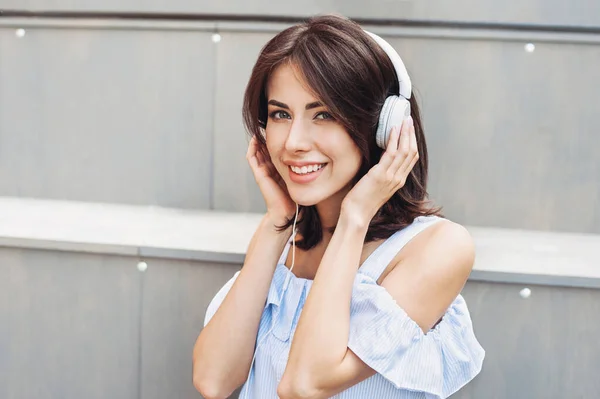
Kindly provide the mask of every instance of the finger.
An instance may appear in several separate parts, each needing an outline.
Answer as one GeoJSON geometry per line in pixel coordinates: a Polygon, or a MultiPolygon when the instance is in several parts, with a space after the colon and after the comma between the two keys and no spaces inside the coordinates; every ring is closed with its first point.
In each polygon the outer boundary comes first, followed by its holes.
{"type": "Polygon", "coordinates": [[[253,156],[256,151],[256,147],[257,141],[255,136],[253,136],[250,141],[248,147],[247,153],[246,154],[246,158],[249,159],[253,156]]]}
{"type": "Polygon", "coordinates": [[[249,152],[247,156],[247,160],[252,170],[255,171],[259,166],[257,157],[249,152]]]}
{"type": "Polygon", "coordinates": [[[410,117],[403,121],[402,130],[400,136],[400,141],[399,148],[401,153],[406,157],[409,155],[411,135],[412,119],[410,117]]]}
{"type": "Polygon", "coordinates": [[[407,168],[402,168],[398,171],[398,175],[396,179],[398,181],[398,185],[397,189],[399,189],[405,185],[407,180],[408,180],[408,177],[412,171],[418,160],[418,155],[415,155],[411,160],[409,164],[405,167],[407,168]]]}
{"type": "Polygon", "coordinates": [[[392,162],[389,167],[389,172],[393,175],[395,175],[405,162],[409,156],[410,146],[410,120],[406,119],[403,123],[402,128],[399,139],[399,147],[397,152],[392,162]]]}
{"type": "Polygon", "coordinates": [[[259,148],[256,152],[256,157],[258,160],[258,164],[262,166],[263,165],[265,164],[265,158],[263,153],[259,148]]]}
{"type": "Polygon", "coordinates": [[[261,166],[264,162],[261,157],[260,151],[258,146],[258,142],[255,136],[250,140],[249,146],[246,157],[249,164],[251,168],[255,173],[261,166]]]}
{"type": "Polygon", "coordinates": [[[395,176],[395,181],[399,182],[396,190],[404,186],[408,178],[414,167],[418,161],[419,157],[418,153],[416,153],[411,157],[400,167],[395,176]]]}
{"type": "Polygon", "coordinates": [[[412,117],[409,122],[409,126],[406,132],[406,137],[404,137],[404,141],[402,143],[402,152],[406,154],[399,169],[407,170],[415,155],[418,156],[417,139],[415,133],[415,128],[412,122],[412,117]]]}
{"type": "Polygon", "coordinates": [[[410,145],[411,151],[418,152],[418,146],[416,138],[416,134],[414,125],[414,121],[411,116],[410,138],[410,145]]]}
{"type": "Polygon", "coordinates": [[[417,144],[417,135],[415,131],[415,127],[411,120],[410,130],[409,135],[410,139],[409,146],[409,152],[408,161],[412,161],[413,157],[419,157],[419,147],[417,144]]]}
{"type": "Polygon", "coordinates": [[[400,133],[399,130],[400,130],[397,126],[393,126],[390,132],[390,138],[387,145],[386,149],[381,158],[379,163],[384,169],[382,170],[388,170],[390,165],[393,161],[398,150],[398,142],[400,133]]]}

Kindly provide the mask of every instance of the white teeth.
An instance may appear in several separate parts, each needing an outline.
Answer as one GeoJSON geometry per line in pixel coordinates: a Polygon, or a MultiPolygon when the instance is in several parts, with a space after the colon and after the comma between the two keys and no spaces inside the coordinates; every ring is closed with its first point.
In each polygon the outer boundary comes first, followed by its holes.
{"type": "Polygon", "coordinates": [[[295,166],[290,166],[293,172],[297,173],[298,174],[305,174],[314,172],[319,170],[325,165],[323,164],[316,164],[312,165],[299,167],[295,166]]]}

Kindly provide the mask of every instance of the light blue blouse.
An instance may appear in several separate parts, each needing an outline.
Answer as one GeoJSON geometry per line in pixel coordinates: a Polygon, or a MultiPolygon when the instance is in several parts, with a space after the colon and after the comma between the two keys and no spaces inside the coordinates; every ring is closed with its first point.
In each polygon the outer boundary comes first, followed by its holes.
{"type": "MultiPolygon", "coordinates": [[[[340,399],[376,398],[381,399],[436,399],[450,396],[474,378],[481,370],[485,352],[475,337],[469,311],[461,294],[453,302],[440,322],[425,335],[421,329],[394,300],[387,290],[376,283],[381,274],[402,247],[421,231],[442,218],[432,216],[416,218],[412,224],[392,235],[374,251],[360,267],[355,278],[350,307],[350,328],[348,348],[378,373],[333,397],[340,399]]],[[[255,355],[248,378],[241,391],[240,398],[261,399],[277,399],[276,389],[285,369],[293,336],[304,304],[313,281],[297,277],[284,265],[290,246],[291,238],[279,259],[272,281],[258,331],[255,355]]],[[[208,323],[229,291],[239,273],[238,271],[219,291],[208,306],[204,324],[208,323]]]]}

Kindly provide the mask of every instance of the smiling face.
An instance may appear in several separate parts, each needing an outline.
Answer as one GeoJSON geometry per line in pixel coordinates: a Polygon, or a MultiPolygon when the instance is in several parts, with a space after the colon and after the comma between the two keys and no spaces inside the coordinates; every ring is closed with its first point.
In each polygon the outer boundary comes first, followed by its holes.
{"type": "Polygon", "coordinates": [[[268,118],[265,131],[267,148],[273,164],[286,183],[291,198],[300,205],[307,206],[316,205],[327,200],[341,201],[349,189],[352,180],[359,170],[361,163],[361,155],[359,149],[342,125],[335,120],[328,111],[326,106],[319,101],[300,78],[301,74],[288,63],[284,63],[273,71],[267,84],[268,118]]]}

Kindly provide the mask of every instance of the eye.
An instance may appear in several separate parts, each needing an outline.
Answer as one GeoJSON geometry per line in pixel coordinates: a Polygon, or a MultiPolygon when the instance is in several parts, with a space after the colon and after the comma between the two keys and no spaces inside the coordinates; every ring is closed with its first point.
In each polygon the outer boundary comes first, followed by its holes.
{"type": "Polygon", "coordinates": [[[334,120],[333,116],[329,113],[324,111],[323,112],[319,112],[315,117],[315,119],[330,120],[334,120]]]}
{"type": "Polygon", "coordinates": [[[278,111],[273,111],[269,116],[270,118],[275,120],[282,119],[287,119],[289,118],[289,114],[287,112],[280,110],[276,110],[278,111]]]}

